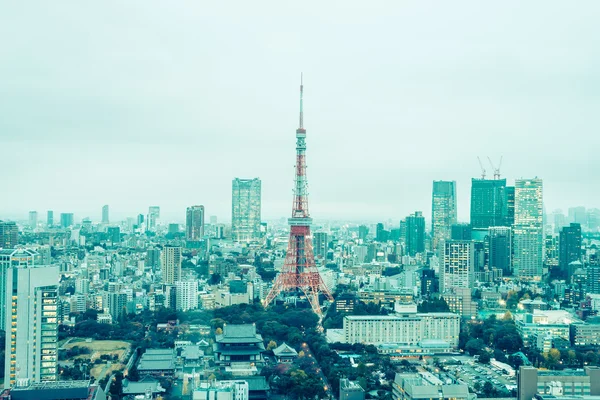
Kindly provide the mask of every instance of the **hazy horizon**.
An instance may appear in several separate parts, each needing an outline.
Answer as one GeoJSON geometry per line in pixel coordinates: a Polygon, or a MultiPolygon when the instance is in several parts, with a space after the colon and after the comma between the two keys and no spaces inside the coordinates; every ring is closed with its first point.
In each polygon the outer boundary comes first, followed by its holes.
{"type": "Polygon", "coordinates": [[[95,4],[66,1],[36,4],[35,10],[21,3],[5,4],[0,19],[0,148],[0,168],[4,173],[0,218],[27,220],[28,211],[36,209],[42,222],[48,209],[75,214],[76,221],[88,216],[99,221],[102,205],[110,204],[111,219],[147,213],[149,205],[159,205],[164,219],[183,221],[186,206],[205,204],[207,218],[215,214],[223,222],[231,220],[231,182],[234,177],[262,179],[262,219],[287,218],[291,211],[300,72],[304,73],[310,213],[316,220],[398,220],[419,209],[430,222],[432,180],[457,180],[459,221],[469,220],[470,178],[481,176],[477,156],[481,157],[489,177],[493,175],[487,156],[496,164],[503,155],[502,174],[510,185],[517,178],[543,178],[545,211],[580,206],[600,208],[599,158],[600,54],[597,50],[599,2],[583,1],[572,4],[555,1],[484,3],[469,1],[433,4],[418,2],[380,2],[363,9],[360,2],[262,3],[202,3],[104,2],[95,4]]]}

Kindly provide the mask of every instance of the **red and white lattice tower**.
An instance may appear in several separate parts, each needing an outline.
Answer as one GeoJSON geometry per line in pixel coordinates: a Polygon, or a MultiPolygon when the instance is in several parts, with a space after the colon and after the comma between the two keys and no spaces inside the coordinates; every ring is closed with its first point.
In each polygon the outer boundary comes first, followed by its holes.
{"type": "Polygon", "coordinates": [[[313,310],[321,318],[322,312],[319,302],[319,293],[324,294],[329,300],[333,301],[333,297],[321,278],[315,263],[310,227],[312,220],[309,215],[305,157],[306,149],[306,130],[303,126],[303,86],[301,78],[300,93],[300,112],[299,127],[296,131],[296,157],[294,198],[292,210],[292,216],[288,221],[290,228],[290,238],[286,258],[281,272],[277,277],[271,290],[262,304],[266,307],[282,292],[301,292],[305,295],[313,310]]]}

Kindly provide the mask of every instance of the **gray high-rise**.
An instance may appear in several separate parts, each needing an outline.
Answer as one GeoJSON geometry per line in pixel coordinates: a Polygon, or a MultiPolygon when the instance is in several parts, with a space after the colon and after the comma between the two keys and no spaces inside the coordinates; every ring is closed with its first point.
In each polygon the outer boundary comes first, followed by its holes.
{"type": "Polygon", "coordinates": [[[456,194],[456,181],[434,181],[432,193],[432,236],[433,240],[432,245],[434,251],[436,251],[441,241],[450,239],[451,235],[451,226],[456,223],[457,219],[456,194]]]}
{"type": "Polygon", "coordinates": [[[102,208],[102,223],[104,224],[108,224],[109,222],[109,205],[104,205],[102,208]]]}
{"type": "Polygon", "coordinates": [[[514,249],[513,268],[515,276],[520,278],[540,280],[543,272],[543,186],[542,179],[536,178],[532,179],[517,179],[515,185],[515,220],[513,232],[513,241],[514,249]]]}
{"type": "Polygon", "coordinates": [[[205,214],[205,209],[203,205],[195,205],[187,208],[186,213],[186,240],[191,241],[200,241],[204,236],[205,214]]]}
{"type": "Polygon", "coordinates": [[[259,178],[249,179],[243,179],[235,178],[232,182],[232,236],[234,241],[240,242],[258,240],[261,234],[260,230],[261,216],[261,182],[259,178]]]}

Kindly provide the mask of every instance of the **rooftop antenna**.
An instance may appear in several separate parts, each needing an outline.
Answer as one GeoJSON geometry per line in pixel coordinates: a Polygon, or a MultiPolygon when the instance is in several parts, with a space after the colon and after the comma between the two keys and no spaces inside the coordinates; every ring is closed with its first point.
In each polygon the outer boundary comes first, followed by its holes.
{"type": "Polygon", "coordinates": [[[299,125],[299,129],[303,129],[303,73],[301,73],[301,77],[300,94],[300,108],[299,125]]]}
{"type": "Polygon", "coordinates": [[[482,180],[486,178],[486,172],[485,168],[484,168],[479,156],[477,157],[481,170],[481,178],[482,180]]]}
{"type": "Polygon", "coordinates": [[[494,178],[495,180],[500,179],[500,171],[502,163],[502,157],[501,155],[499,162],[498,167],[496,168],[493,163],[491,159],[488,156],[488,160],[494,172],[494,178]]]}

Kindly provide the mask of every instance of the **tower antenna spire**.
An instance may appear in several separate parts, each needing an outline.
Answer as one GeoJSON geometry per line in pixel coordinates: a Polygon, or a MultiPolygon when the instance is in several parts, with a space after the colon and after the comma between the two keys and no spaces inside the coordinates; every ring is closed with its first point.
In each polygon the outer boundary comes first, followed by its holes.
{"type": "Polygon", "coordinates": [[[301,76],[300,95],[300,109],[299,124],[299,128],[302,129],[303,129],[303,75],[301,72],[301,76]]]}

